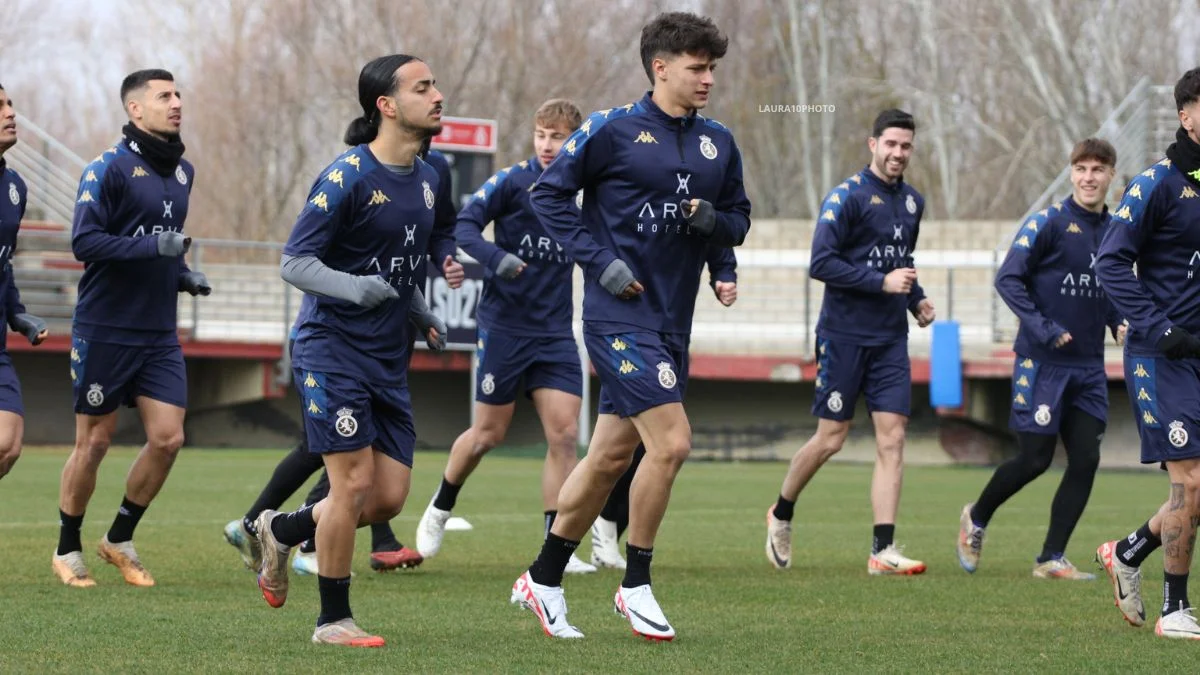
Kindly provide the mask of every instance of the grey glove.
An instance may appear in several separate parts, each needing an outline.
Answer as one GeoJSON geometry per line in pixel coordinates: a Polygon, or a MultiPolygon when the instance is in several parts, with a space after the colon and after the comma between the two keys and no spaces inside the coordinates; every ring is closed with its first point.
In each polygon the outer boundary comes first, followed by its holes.
{"type": "Polygon", "coordinates": [[[357,304],[367,308],[373,308],[388,300],[399,297],[398,293],[384,278],[374,275],[365,275],[353,277],[356,297],[354,301],[357,304]]]}
{"type": "Polygon", "coordinates": [[[690,201],[686,200],[680,203],[682,210],[690,226],[698,232],[702,236],[707,237],[711,236],[715,229],[716,223],[716,214],[713,205],[708,201],[701,199],[695,209],[689,214],[690,201]]]}
{"type": "Polygon", "coordinates": [[[626,263],[620,259],[616,259],[605,268],[599,279],[600,285],[612,295],[618,296],[637,280],[626,263]]]}
{"type": "Polygon", "coordinates": [[[523,260],[511,253],[506,253],[498,264],[496,274],[506,280],[511,280],[516,278],[520,273],[526,264],[523,260]]]}
{"type": "Polygon", "coordinates": [[[189,250],[192,239],[178,232],[169,231],[158,234],[157,241],[157,250],[159,255],[165,257],[177,257],[186,253],[189,250]]]}
{"type": "Polygon", "coordinates": [[[189,271],[181,274],[179,281],[179,290],[188,293],[193,296],[201,295],[206,296],[210,295],[212,288],[204,274],[200,272],[189,271]]]}
{"type": "Polygon", "coordinates": [[[39,317],[26,313],[19,313],[11,318],[11,327],[17,332],[25,336],[31,344],[36,345],[40,344],[43,338],[38,336],[47,329],[47,325],[45,321],[39,317]]]}
{"type": "Polygon", "coordinates": [[[444,321],[436,314],[431,311],[423,295],[420,290],[414,290],[411,302],[409,316],[410,320],[424,338],[428,347],[433,351],[440,352],[445,349],[448,329],[444,321]],[[437,341],[430,341],[428,334],[430,327],[435,329],[437,333],[437,341]]]}

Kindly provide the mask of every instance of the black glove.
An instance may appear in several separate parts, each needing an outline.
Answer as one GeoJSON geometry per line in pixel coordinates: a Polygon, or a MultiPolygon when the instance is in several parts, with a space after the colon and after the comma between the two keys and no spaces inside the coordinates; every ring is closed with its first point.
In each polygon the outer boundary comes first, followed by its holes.
{"type": "Polygon", "coordinates": [[[41,343],[44,338],[40,337],[41,333],[47,329],[47,325],[45,321],[39,317],[26,313],[19,313],[11,318],[10,323],[13,330],[25,336],[33,346],[41,343]]]}
{"type": "Polygon", "coordinates": [[[1156,343],[1156,348],[1164,354],[1171,360],[1177,360],[1192,357],[1200,357],[1200,339],[1178,326],[1172,326],[1166,330],[1156,343]]]}
{"type": "Polygon", "coordinates": [[[700,198],[694,210],[689,211],[691,203],[687,200],[681,201],[681,207],[686,219],[691,227],[704,237],[708,237],[713,234],[716,224],[716,215],[713,204],[700,198]]]}
{"type": "Polygon", "coordinates": [[[201,295],[207,296],[211,293],[212,288],[204,274],[200,272],[185,272],[180,275],[179,284],[179,290],[188,293],[193,296],[201,295]]]}
{"type": "Polygon", "coordinates": [[[192,239],[178,232],[169,231],[158,234],[157,241],[157,250],[159,255],[165,257],[178,257],[183,255],[189,250],[192,239]]]}

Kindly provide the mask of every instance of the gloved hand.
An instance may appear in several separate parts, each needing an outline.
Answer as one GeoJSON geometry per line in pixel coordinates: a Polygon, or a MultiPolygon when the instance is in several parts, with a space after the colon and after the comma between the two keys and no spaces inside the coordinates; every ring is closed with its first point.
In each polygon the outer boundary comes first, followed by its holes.
{"type": "Polygon", "coordinates": [[[176,257],[184,255],[189,249],[192,239],[178,232],[169,231],[158,234],[157,241],[157,250],[159,255],[165,257],[176,257]]]}
{"type": "Polygon", "coordinates": [[[212,288],[204,274],[200,272],[192,272],[181,273],[179,281],[179,290],[188,293],[193,296],[201,295],[206,296],[210,295],[212,288]]]}
{"type": "Polygon", "coordinates": [[[681,201],[681,209],[690,226],[704,237],[710,237],[715,229],[716,221],[715,209],[711,203],[702,199],[694,199],[681,201]]]}
{"type": "Polygon", "coordinates": [[[47,331],[47,325],[45,321],[39,317],[26,313],[19,313],[11,318],[10,324],[14,331],[24,335],[32,345],[38,345],[45,339],[47,331]]]}
{"type": "Polygon", "coordinates": [[[1166,330],[1156,343],[1156,348],[1164,354],[1171,360],[1193,357],[1200,357],[1200,339],[1178,326],[1172,326],[1166,330]]]}
{"type": "Polygon", "coordinates": [[[429,349],[439,353],[445,349],[448,329],[445,323],[438,315],[431,311],[422,293],[418,289],[413,295],[409,315],[410,320],[424,338],[429,349]],[[436,332],[436,336],[431,337],[430,332],[431,327],[436,332]]]}
{"type": "Polygon", "coordinates": [[[369,309],[375,307],[386,301],[400,297],[398,293],[385,279],[376,275],[364,275],[353,278],[357,296],[354,303],[369,309]]]}
{"type": "Polygon", "coordinates": [[[527,265],[524,261],[514,254],[506,253],[499,262],[497,267],[496,274],[503,279],[508,280],[514,279],[521,274],[527,265]]]}
{"type": "Polygon", "coordinates": [[[599,279],[600,285],[612,295],[627,299],[641,292],[641,286],[626,263],[618,258],[610,263],[602,273],[599,279]]]}

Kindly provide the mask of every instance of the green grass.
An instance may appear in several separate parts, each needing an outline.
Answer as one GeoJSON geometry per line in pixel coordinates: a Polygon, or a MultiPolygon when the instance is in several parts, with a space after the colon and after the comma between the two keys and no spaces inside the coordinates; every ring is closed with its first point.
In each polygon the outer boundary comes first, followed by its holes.
{"type": "MultiPolygon", "coordinates": [[[[795,568],[782,572],[771,569],[763,556],[764,511],[778,489],[784,464],[689,464],[681,475],[655,552],[656,593],[680,635],[673,644],[652,644],[633,638],[626,622],[612,614],[610,599],[620,577],[612,571],[566,580],[571,621],[588,635],[583,641],[557,642],[544,637],[531,614],[508,605],[509,586],[537,553],[541,527],[538,461],[500,457],[487,459],[460,498],[457,514],[469,518],[476,530],[449,533],[441,555],[415,571],[376,575],[365,565],[369,536],[359,536],[352,596],[356,619],[390,641],[382,651],[315,647],[309,641],[318,605],[314,579],[295,577],[287,606],[271,610],[221,534],[222,525],[246,509],[282,453],[187,450],[139,528],[135,541],[158,586],[143,590],[123,585],[115,569],[96,560],[94,548],[118,505],[130,451],[113,451],[106,461],[84,530],[87,557],[100,586],[91,590],[61,587],[50,571],[49,558],[56,541],[56,497],[63,452],[29,450],[0,485],[0,539],[6,576],[0,590],[0,672],[749,672],[1195,672],[1196,646],[1155,638],[1152,626],[1161,597],[1161,556],[1157,553],[1147,562],[1144,588],[1151,625],[1135,631],[1121,620],[1107,583],[1034,580],[1029,574],[1044,533],[1050,499],[1061,473],[1053,471],[1002,508],[991,526],[981,570],[971,577],[959,569],[953,550],[959,508],[980,490],[989,473],[978,469],[911,468],[908,472],[897,538],[931,567],[922,578],[872,578],[865,573],[870,534],[869,467],[829,465],[797,504],[795,568]]],[[[1165,478],[1156,473],[1102,473],[1067,556],[1089,570],[1095,545],[1139,525],[1165,494],[1165,478]]],[[[420,454],[410,508],[393,522],[402,540],[410,544],[417,519],[436,484],[445,455],[420,454]]]]}

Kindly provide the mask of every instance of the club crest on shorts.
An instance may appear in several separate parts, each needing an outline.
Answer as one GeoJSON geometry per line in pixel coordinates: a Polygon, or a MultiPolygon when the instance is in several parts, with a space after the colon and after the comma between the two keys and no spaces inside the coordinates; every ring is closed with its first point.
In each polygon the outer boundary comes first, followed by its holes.
{"type": "Polygon", "coordinates": [[[907,211],[911,214],[915,214],[917,210],[917,206],[914,198],[910,193],[907,197],[905,204],[907,211]]]}
{"type": "Polygon", "coordinates": [[[577,193],[575,199],[575,204],[577,209],[582,209],[583,201],[583,191],[581,188],[577,193]]]}
{"type": "Polygon", "coordinates": [[[718,151],[716,147],[712,142],[711,138],[705,135],[700,135],[700,150],[702,155],[707,159],[711,160],[716,158],[718,154],[718,151]]]}
{"type": "Polygon", "coordinates": [[[1034,416],[1034,421],[1040,426],[1047,426],[1051,421],[1051,413],[1048,404],[1040,404],[1037,409],[1034,416]]]}
{"type": "Polygon", "coordinates": [[[423,180],[422,185],[422,190],[425,204],[428,209],[433,209],[435,200],[434,194],[428,182],[423,180]]]}
{"type": "Polygon", "coordinates": [[[102,386],[96,382],[90,385],[85,397],[88,404],[93,407],[98,407],[103,404],[105,397],[102,391],[102,386]]]}
{"type": "Polygon", "coordinates": [[[19,205],[20,201],[20,195],[15,183],[10,183],[8,192],[11,203],[15,206],[19,205]]]}
{"type": "Polygon", "coordinates": [[[833,391],[829,396],[826,406],[831,412],[838,413],[842,411],[843,407],[843,402],[841,394],[837,391],[833,391]]]}
{"type": "Polygon", "coordinates": [[[337,418],[335,422],[335,429],[340,436],[348,438],[353,436],[357,433],[358,427],[358,423],[353,415],[353,411],[349,408],[342,408],[337,411],[337,418]]]}
{"type": "Polygon", "coordinates": [[[665,389],[671,389],[675,387],[677,383],[677,378],[669,363],[665,362],[661,362],[657,364],[658,372],[658,383],[665,389]]]}
{"type": "Polygon", "coordinates": [[[1183,447],[1189,442],[1189,435],[1187,431],[1183,426],[1183,422],[1174,419],[1169,425],[1168,439],[1171,444],[1179,449],[1183,447]]]}
{"type": "Polygon", "coordinates": [[[182,185],[187,185],[188,179],[186,173],[181,166],[177,166],[175,173],[175,176],[178,182],[182,185]]]}
{"type": "Polygon", "coordinates": [[[489,395],[493,394],[495,387],[494,375],[491,373],[486,373],[483,378],[480,385],[480,389],[485,395],[489,395]]]}

